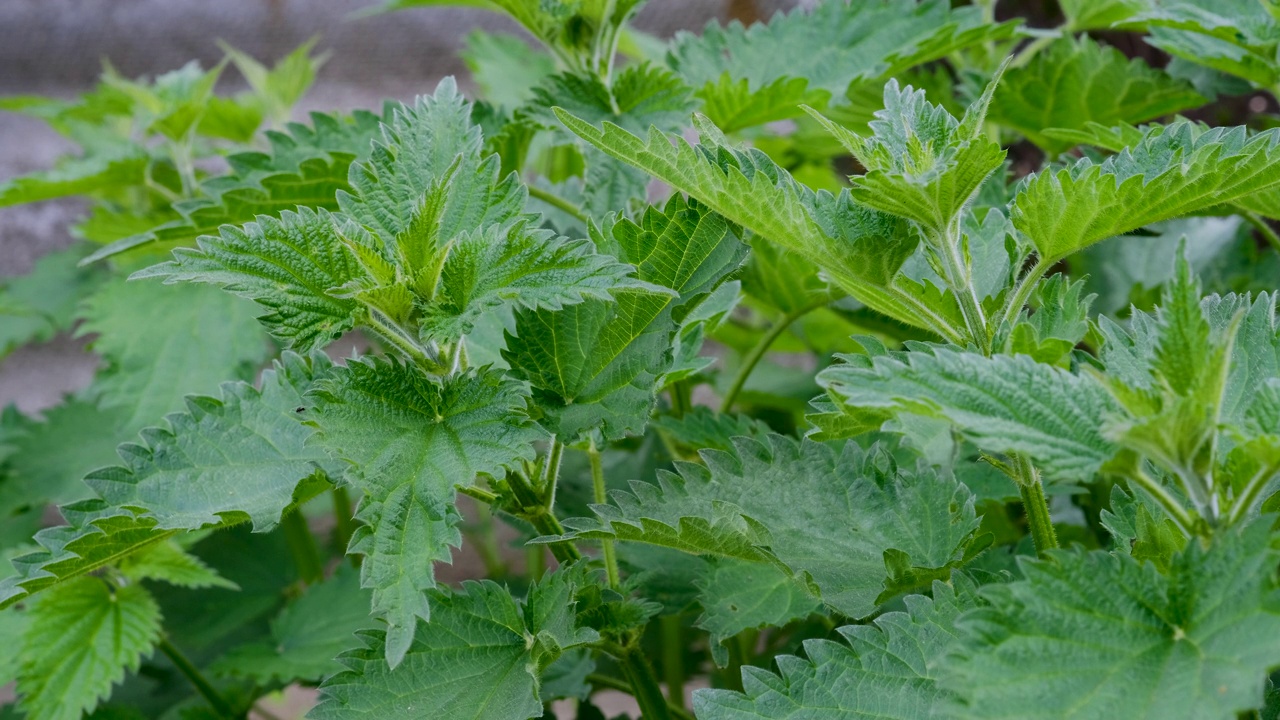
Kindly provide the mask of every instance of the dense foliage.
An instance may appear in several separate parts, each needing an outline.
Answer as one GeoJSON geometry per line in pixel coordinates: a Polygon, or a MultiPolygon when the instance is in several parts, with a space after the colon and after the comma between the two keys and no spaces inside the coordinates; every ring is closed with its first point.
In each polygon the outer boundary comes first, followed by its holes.
{"type": "MultiPolygon", "coordinates": [[[[288,686],[320,686],[313,718],[602,718],[597,691],[629,693],[646,719],[1275,718],[1280,711],[1280,598],[1276,484],[1280,469],[1280,235],[1280,116],[1264,113],[1280,83],[1280,9],[1265,0],[1061,0],[1057,26],[1031,28],[1015,2],[827,1],[751,26],[715,24],[665,43],[628,27],[643,0],[470,0],[516,20],[535,41],[474,31],[465,44],[476,100],[449,78],[411,103],[287,122],[320,62],[306,45],[271,68],[226,48],[251,90],[231,98],[213,93],[222,65],[132,82],[111,71],[78,102],[6,97],[0,108],[39,116],[84,147],[53,170],[0,184],[0,205],[86,195],[92,209],[73,229],[84,243],[47,257],[0,293],[3,352],[70,330],[90,336],[103,365],[90,387],[34,418],[7,411],[0,425],[0,587],[0,685],[15,681],[18,700],[0,718],[242,718],[288,686]],[[355,333],[369,352],[337,358],[330,344],[355,333]],[[461,551],[465,583],[435,574],[461,551]],[[52,503],[66,524],[41,528],[52,503]]],[[[383,10],[449,2],[393,0],[383,10]]]]}

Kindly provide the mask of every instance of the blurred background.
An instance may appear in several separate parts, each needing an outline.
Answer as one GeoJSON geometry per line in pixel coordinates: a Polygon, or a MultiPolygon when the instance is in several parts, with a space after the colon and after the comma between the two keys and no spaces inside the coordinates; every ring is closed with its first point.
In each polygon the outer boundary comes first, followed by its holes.
{"type": "MultiPolygon", "coordinates": [[[[434,7],[362,17],[359,12],[376,3],[371,0],[0,0],[0,96],[37,94],[71,98],[94,87],[106,61],[125,77],[155,76],[197,59],[207,69],[223,58],[219,39],[269,65],[313,36],[318,38],[317,51],[330,53],[314,85],[295,109],[295,117],[304,118],[309,110],[378,109],[385,98],[404,100],[433,89],[439,77],[454,74],[466,85],[467,68],[457,54],[468,31],[479,27],[491,31],[520,32],[517,26],[496,14],[469,8],[434,7]]],[[[0,407],[13,403],[26,413],[55,404],[63,394],[86,386],[92,377],[95,361],[84,353],[83,342],[62,335],[47,343],[23,348],[0,360],[0,407]]],[[[0,208],[0,279],[28,273],[40,255],[72,245],[68,227],[86,207],[81,199],[69,199],[0,208]]],[[[681,29],[698,30],[710,20],[738,19],[748,24],[783,9],[806,4],[805,0],[651,0],[634,23],[641,30],[664,38],[681,29]]],[[[75,150],[75,145],[37,118],[0,111],[0,183],[23,174],[52,167],[59,156],[75,150]]],[[[218,90],[234,92],[243,81],[236,72],[225,72],[218,90]]]]}

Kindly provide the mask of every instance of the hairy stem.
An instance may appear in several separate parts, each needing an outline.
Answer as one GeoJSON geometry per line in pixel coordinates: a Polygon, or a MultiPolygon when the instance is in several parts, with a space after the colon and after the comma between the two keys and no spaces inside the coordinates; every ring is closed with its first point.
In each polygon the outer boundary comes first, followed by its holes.
{"type": "Polygon", "coordinates": [[[175,666],[187,679],[198,692],[220,716],[228,718],[236,717],[232,707],[203,675],[195,665],[173,645],[166,636],[162,636],[157,647],[175,666]]]}
{"type": "Polygon", "coordinates": [[[641,717],[645,720],[670,720],[672,716],[671,710],[663,694],[652,667],[640,649],[634,646],[628,646],[615,658],[633,690],[633,696],[641,709],[641,717]]]}
{"type": "MultiPolygon", "coordinates": [[[[605,504],[607,500],[605,480],[603,473],[601,454],[595,445],[594,439],[591,439],[587,453],[590,465],[593,487],[594,501],[598,504],[605,504]]],[[[605,539],[601,541],[607,578],[610,587],[616,589],[620,586],[621,582],[614,544],[612,540],[605,539]]]]}
{"type": "Polygon", "coordinates": [[[1042,557],[1050,550],[1058,547],[1058,542],[1053,527],[1047,500],[1038,472],[1026,457],[1019,455],[1016,459],[1016,464],[1020,494],[1037,554],[1042,557]]]}
{"type": "Polygon", "coordinates": [[[730,412],[738,396],[755,368],[778,338],[797,320],[812,311],[827,304],[823,301],[805,306],[786,314],[766,332],[744,358],[719,408],[720,413],[730,412]]]}
{"type": "Polygon", "coordinates": [[[1039,280],[1056,261],[1049,260],[1040,256],[1034,266],[1023,275],[1001,314],[999,325],[992,329],[997,332],[1001,326],[1015,322],[1018,316],[1027,303],[1039,280]]]}
{"type": "Polygon", "coordinates": [[[959,251],[962,235],[956,222],[948,223],[948,229],[940,240],[942,259],[946,266],[949,284],[956,296],[967,326],[969,338],[975,342],[984,355],[990,355],[990,335],[986,318],[972,278],[972,272],[969,264],[959,251]]]}
{"type": "Polygon", "coordinates": [[[283,519],[282,524],[293,559],[303,582],[309,585],[321,581],[324,576],[323,561],[318,546],[303,514],[300,509],[286,515],[283,519]]]}
{"type": "Polygon", "coordinates": [[[1135,484],[1140,487],[1153,497],[1170,516],[1186,536],[1190,537],[1195,522],[1178,501],[1156,480],[1139,467],[1127,477],[1135,484]]]}
{"type": "MultiPolygon", "coordinates": [[[[335,519],[334,544],[338,553],[345,553],[355,529],[353,504],[345,486],[335,485],[332,491],[332,500],[335,519]]],[[[361,556],[354,554],[349,556],[352,563],[358,567],[361,556]]]]}
{"type": "Polygon", "coordinates": [[[667,694],[671,707],[684,709],[684,683],[685,679],[684,660],[684,635],[680,614],[661,617],[659,621],[661,636],[663,668],[664,679],[667,685],[667,694]]]}
{"type": "Polygon", "coordinates": [[[530,196],[550,205],[570,215],[581,222],[585,223],[589,222],[589,218],[579,207],[564,199],[550,192],[537,187],[533,185],[528,185],[527,188],[530,196]]]}
{"type": "Polygon", "coordinates": [[[554,507],[556,489],[565,445],[557,439],[553,438],[548,454],[544,475],[541,480],[541,490],[543,494],[543,505],[549,509],[554,507]]]}
{"type": "Polygon", "coordinates": [[[1259,470],[1250,480],[1241,493],[1233,502],[1228,512],[1227,520],[1228,524],[1233,524],[1244,518],[1257,500],[1263,490],[1270,482],[1280,468],[1276,463],[1272,463],[1259,470]]]}
{"type": "MultiPolygon", "coordinates": [[[[541,501],[536,491],[520,473],[512,472],[507,475],[508,483],[519,506],[512,511],[532,524],[541,534],[551,536],[560,536],[564,534],[564,529],[560,522],[541,501]]],[[[559,563],[570,563],[582,558],[581,553],[571,541],[557,541],[549,545],[551,551],[559,563]]]]}
{"type": "Polygon", "coordinates": [[[1266,221],[1266,220],[1256,213],[1251,211],[1243,211],[1239,214],[1257,230],[1275,251],[1280,252],[1280,236],[1276,232],[1266,221]]]}

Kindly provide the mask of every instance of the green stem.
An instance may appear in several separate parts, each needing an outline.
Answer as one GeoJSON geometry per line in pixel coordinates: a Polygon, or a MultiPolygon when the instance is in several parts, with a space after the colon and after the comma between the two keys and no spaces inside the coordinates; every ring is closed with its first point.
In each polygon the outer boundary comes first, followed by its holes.
{"type": "Polygon", "coordinates": [[[950,223],[940,240],[942,260],[947,267],[948,281],[957,299],[968,330],[969,339],[975,342],[984,355],[989,355],[991,343],[987,320],[972,280],[971,268],[960,252],[961,234],[957,223],[950,223]]]}
{"type": "MultiPolygon", "coordinates": [[[[558,520],[541,502],[536,491],[519,472],[508,473],[508,483],[519,506],[514,512],[533,525],[541,534],[549,536],[562,536],[565,530],[558,520]]],[[[581,559],[582,555],[571,541],[559,541],[550,544],[550,550],[559,562],[563,564],[571,563],[581,559]]]]}
{"type": "MultiPolygon", "coordinates": [[[[336,524],[334,534],[334,543],[338,552],[345,553],[355,529],[353,505],[348,492],[345,486],[335,485],[332,491],[332,501],[336,524]]],[[[358,565],[360,556],[355,554],[350,556],[352,563],[358,565]]]]}
{"type": "Polygon", "coordinates": [[[470,532],[472,544],[477,549],[489,578],[503,578],[507,573],[506,565],[502,558],[496,534],[496,526],[489,504],[481,502],[475,504],[476,521],[470,532]]]}
{"type": "Polygon", "coordinates": [[[684,642],[682,621],[679,615],[661,616],[659,623],[661,635],[663,668],[664,679],[667,685],[667,694],[671,707],[684,709],[684,688],[685,674],[683,662],[684,642]]]}
{"type": "Polygon", "coordinates": [[[676,381],[670,388],[670,393],[672,414],[676,417],[682,417],[692,410],[692,391],[689,379],[676,381]]]}
{"type": "Polygon", "coordinates": [[[540,581],[546,572],[546,550],[544,546],[540,545],[531,545],[526,548],[526,571],[529,579],[535,582],[540,581]]]}
{"type": "Polygon", "coordinates": [[[1156,480],[1148,475],[1142,468],[1138,467],[1127,478],[1143,489],[1157,501],[1186,535],[1190,538],[1195,522],[1178,501],[1156,480]]]}
{"type": "Polygon", "coordinates": [[[549,452],[544,474],[540,484],[543,495],[543,505],[549,509],[554,508],[556,490],[565,444],[553,437],[549,452]]]}
{"type": "Polygon", "coordinates": [[[324,572],[323,563],[319,549],[303,514],[300,509],[286,515],[282,522],[287,541],[296,566],[303,582],[309,585],[323,580],[324,572]]]}
{"type": "Polygon", "coordinates": [[[1020,455],[1015,458],[1019,477],[1018,482],[1021,498],[1037,554],[1043,557],[1049,550],[1057,548],[1058,544],[1052,524],[1050,512],[1042,484],[1038,473],[1026,457],[1020,455]]]}
{"type": "Polygon", "coordinates": [[[625,649],[616,659],[633,690],[633,695],[639,706],[643,720],[671,720],[672,714],[656,678],[652,667],[639,648],[633,646],[625,649]]]}
{"type": "Polygon", "coordinates": [[[169,659],[199,693],[220,716],[232,719],[235,715],[230,705],[194,665],[171,643],[167,637],[162,636],[157,646],[160,651],[169,659]]]}
{"type": "Polygon", "coordinates": [[[1026,305],[1038,281],[1051,266],[1056,263],[1056,260],[1049,260],[1044,257],[1039,257],[1036,263],[1021,279],[1017,287],[1011,296],[1001,315],[1000,325],[992,329],[997,332],[1001,326],[1011,325],[1016,319],[1026,305]]]}
{"type": "Polygon", "coordinates": [[[1234,501],[1228,512],[1227,520],[1228,524],[1234,524],[1243,518],[1257,500],[1262,491],[1269,483],[1277,471],[1278,467],[1276,463],[1272,463],[1259,470],[1250,480],[1239,496],[1234,501]]]}
{"type": "Polygon", "coordinates": [[[405,331],[388,318],[384,320],[382,314],[370,309],[366,316],[365,323],[367,328],[371,330],[379,337],[398,350],[408,358],[430,372],[439,374],[443,372],[443,368],[405,331]]]}
{"type": "Polygon", "coordinates": [[[824,300],[820,303],[814,303],[786,314],[766,332],[744,358],[720,406],[719,412],[723,414],[730,412],[738,396],[755,368],[774,343],[796,320],[815,309],[826,304],[824,300]]]}
{"type": "Polygon", "coordinates": [[[1280,252],[1280,237],[1261,216],[1254,212],[1250,211],[1241,211],[1241,216],[1249,222],[1264,238],[1275,251],[1280,252]]]}
{"type": "MultiPolygon", "coordinates": [[[[627,681],[599,673],[591,673],[586,676],[586,681],[594,687],[614,690],[634,696],[634,689],[627,681]]],[[[679,720],[695,720],[694,716],[686,710],[668,705],[669,709],[673,717],[679,720]]]]}
{"type": "Polygon", "coordinates": [[[585,224],[589,222],[589,218],[580,208],[568,201],[552,193],[532,185],[528,185],[528,191],[530,196],[555,207],[577,219],[585,224]]]}
{"type": "MultiPolygon", "coordinates": [[[[593,487],[594,501],[598,504],[604,504],[608,501],[602,466],[601,454],[595,445],[594,439],[591,439],[587,453],[590,465],[593,487]]],[[[605,539],[601,541],[608,582],[610,587],[616,589],[620,586],[620,575],[613,541],[605,539]]]]}
{"type": "Polygon", "coordinates": [[[1017,52],[1014,58],[1009,65],[1009,69],[1013,69],[1022,67],[1029,63],[1039,51],[1056,40],[1059,39],[1060,35],[1043,35],[1034,39],[1017,52]]]}

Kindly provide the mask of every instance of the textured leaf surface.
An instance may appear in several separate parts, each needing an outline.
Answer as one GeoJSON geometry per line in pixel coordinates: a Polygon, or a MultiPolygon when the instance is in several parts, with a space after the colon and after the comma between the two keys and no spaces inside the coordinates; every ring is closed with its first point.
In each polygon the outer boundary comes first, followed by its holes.
{"type": "Polygon", "coordinates": [[[1059,259],[1106,238],[1123,234],[1151,223],[1174,218],[1233,201],[1280,185],[1280,130],[1270,130],[1250,136],[1243,127],[1208,129],[1185,121],[1150,128],[1139,143],[1099,163],[1083,158],[1064,170],[1040,172],[1025,185],[1012,204],[1012,223],[1031,239],[1044,258],[1059,259]]]}
{"type": "Polygon", "coordinates": [[[950,695],[938,685],[940,666],[947,652],[957,644],[956,620],[961,613],[975,606],[971,590],[957,590],[939,581],[933,584],[933,597],[910,596],[905,599],[906,610],[882,614],[873,624],[844,626],[838,630],[845,643],[812,639],[804,644],[807,660],[784,655],[777,658],[779,676],[754,667],[743,669],[744,694],[723,690],[697,690],[694,696],[694,710],[701,720],[767,720],[913,720],[926,717],[943,717],[937,706],[950,695]]]}
{"type": "Polygon", "coordinates": [[[543,414],[538,420],[552,432],[568,440],[589,429],[597,428],[610,440],[644,428],[655,400],[656,383],[670,361],[670,337],[675,328],[665,313],[673,298],[668,294],[645,289],[623,290],[616,292],[612,301],[589,301],[554,311],[525,311],[516,313],[515,335],[507,331],[503,358],[509,363],[515,376],[530,383],[534,400],[543,414]]]}
{"type": "Polygon", "coordinates": [[[92,346],[107,362],[107,368],[94,385],[102,408],[120,408],[125,413],[117,437],[121,442],[140,429],[183,407],[183,397],[192,393],[213,393],[222,381],[251,378],[258,365],[267,358],[268,342],[253,318],[253,305],[213,289],[190,285],[168,286],[154,281],[138,282],[115,281],[105,285],[86,301],[80,332],[97,334],[92,346]]]}
{"type": "Polygon", "coordinates": [[[342,666],[334,660],[341,653],[361,646],[355,633],[374,628],[374,622],[369,616],[370,595],[360,587],[358,572],[345,565],[340,565],[332,578],[312,586],[272,620],[270,637],[235,649],[216,662],[215,670],[222,674],[249,678],[262,683],[297,680],[315,681],[342,670],[342,666]]]}
{"type": "Polygon", "coordinates": [[[201,236],[197,249],[177,249],[173,260],[137,273],[135,277],[164,277],[166,282],[209,282],[237,295],[254,300],[269,312],[258,319],[273,335],[292,348],[304,352],[321,347],[353,327],[358,303],[349,299],[335,297],[328,292],[356,278],[360,270],[355,260],[343,247],[334,229],[334,218],[328,211],[299,208],[297,212],[284,211],[279,219],[264,217],[238,228],[225,225],[218,236],[201,236]]]}
{"type": "Polygon", "coordinates": [[[1010,70],[1003,78],[994,97],[989,119],[1016,130],[1054,155],[1069,148],[1071,143],[1045,136],[1041,131],[1047,128],[1082,129],[1089,121],[1109,126],[1121,123],[1139,123],[1199,106],[1207,101],[1186,82],[1176,80],[1164,72],[1150,67],[1140,59],[1128,59],[1117,49],[1100,45],[1086,37],[1076,40],[1063,38],[1039,54],[1026,66],[1010,70]]]}
{"type": "Polygon", "coordinates": [[[594,631],[575,627],[575,571],[553,574],[531,588],[527,600],[520,605],[505,588],[489,581],[465,583],[460,593],[432,593],[433,618],[420,624],[418,634],[403,661],[393,672],[383,658],[381,631],[362,635],[370,648],[345,654],[340,661],[350,669],[328,680],[322,688],[323,700],[311,715],[319,720],[344,720],[350,718],[376,718],[390,720],[431,717],[483,720],[520,720],[543,716],[538,680],[539,672],[565,650],[598,639],[594,631]]]}
{"type": "Polygon", "coordinates": [[[102,579],[85,577],[64,586],[42,598],[30,612],[31,624],[24,638],[24,658],[17,689],[21,697],[20,706],[29,718],[43,720],[76,720],[107,696],[112,686],[122,681],[126,671],[136,671],[142,657],[149,654],[160,636],[161,610],[149,593],[139,584],[112,589],[102,579]]]}
{"type": "Polygon", "coordinates": [[[809,574],[828,606],[856,618],[872,613],[888,586],[919,581],[913,574],[946,573],[946,568],[963,561],[964,552],[977,527],[972,498],[963,487],[928,470],[902,471],[880,450],[865,452],[852,442],[839,449],[809,441],[800,442],[772,435],[764,443],[739,437],[732,452],[707,451],[702,454],[707,465],[679,465],[680,476],[660,472],[660,487],[635,482],[631,493],[613,492],[613,504],[594,506],[598,518],[565,521],[571,537],[610,538],[664,545],[689,552],[763,562],[775,558],[795,572],[809,574]]]}
{"type": "Polygon", "coordinates": [[[186,551],[175,541],[171,540],[150,545],[126,557],[119,565],[121,573],[131,581],[154,580],[185,588],[200,589],[215,587],[231,590],[239,590],[235,583],[222,577],[199,557],[186,551]]]}
{"type": "Polygon", "coordinates": [[[90,472],[118,461],[116,446],[129,437],[127,429],[121,432],[128,417],[127,409],[119,408],[104,409],[84,399],[71,399],[46,411],[42,423],[25,423],[7,443],[13,450],[7,459],[8,474],[0,484],[0,507],[7,513],[21,508],[73,502],[91,497],[94,493],[82,480],[90,472]]]}
{"type": "Polygon", "coordinates": [[[431,617],[425,590],[435,587],[433,563],[449,559],[449,545],[459,545],[454,485],[470,485],[479,473],[501,474],[503,467],[533,457],[533,442],[545,436],[522,416],[525,397],[517,384],[486,368],[438,382],[416,368],[393,360],[352,361],[314,392],[318,405],[314,421],[320,431],[316,441],[351,466],[346,477],[365,495],[356,518],[365,524],[354,534],[348,552],[363,554],[362,587],[373,588],[373,609],[388,619],[386,654],[394,667],[412,643],[416,619],[431,617]]]}
{"type": "Polygon", "coordinates": [[[725,133],[732,133],[773,122],[799,117],[803,114],[801,105],[822,106],[828,102],[832,93],[819,89],[810,89],[808,79],[801,77],[781,77],[753,90],[746,78],[736,80],[726,71],[715,83],[708,83],[695,93],[703,103],[702,111],[725,133]]]}
{"type": "Polygon", "coordinates": [[[1116,450],[1100,433],[1099,423],[1120,409],[1098,382],[1021,356],[984,357],[978,354],[938,348],[890,356],[848,356],[849,364],[833,366],[819,374],[819,381],[849,407],[913,413],[944,418],[981,449],[999,453],[1026,453],[1052,479],[1087,481],[1116,450]]]}
{"type": "Polygon", "coordinates": [[[720,666],[727,664],[728,652],[722,644],[744,630],[773,626],[781,627],[794,620],[803,619],[820,607],[820,603],[812,597],[803,584],[789,572],[774,565],[734,560],[723,560],[709,565],[699,584],[699,598],[704,610],[696,625],[709,632],[713,643],[712,652],[720,666]]]}
{"type": "Polygon", "coordinates": [[[1097,717],[1227,720],[1262,705],[1266,669],[1280,663],[1280,650],[1271,640],[1280,629],[1271,570],[1275,561],[1264,522],[1243,530],[1220,534],[1207,551],[1194,541],[1174,560],[1167,576],[1159,574],[1153,565],[1099,551],[1055,554],[1050,560],[1022,564],[1025,580],[983,590],[992,607],[966,619],[970,644],[964,657],[952,664],[949,683],[968,703],[963,716],[978,718],[1074,718],[1097,717]]]}
{"type": "Polygon", "coordinates": [[[71,159],[60,164],[57,168],[12,179],[0,184],[0,207],[29,203],[142,184],[149,160],[142,149],[128,144],[122,144],[104,153],[71,159]]]}
{"type": "Polygon", "coordinates": [[[314,430],[303,424],[310,403],[303,398],[306,392],[330,372],[331,362],[319,353],[308,359],[289,353],[262,377],[261,391],[246,383],[224,383],[220,398],[193,396],[187,398],[188,411],[167,416],[167,426],[144,429],[141,444],[123,444],[118,450],[125,465],[93,471],[85,480],[108,503],[141,511],[155,519],[160,529],[197,529],[233,515],[247,515],[260,532],[277,525],[299,482],[318,472],[336,472],[334,464],[323,449],[307,443],[314,430]]]}

